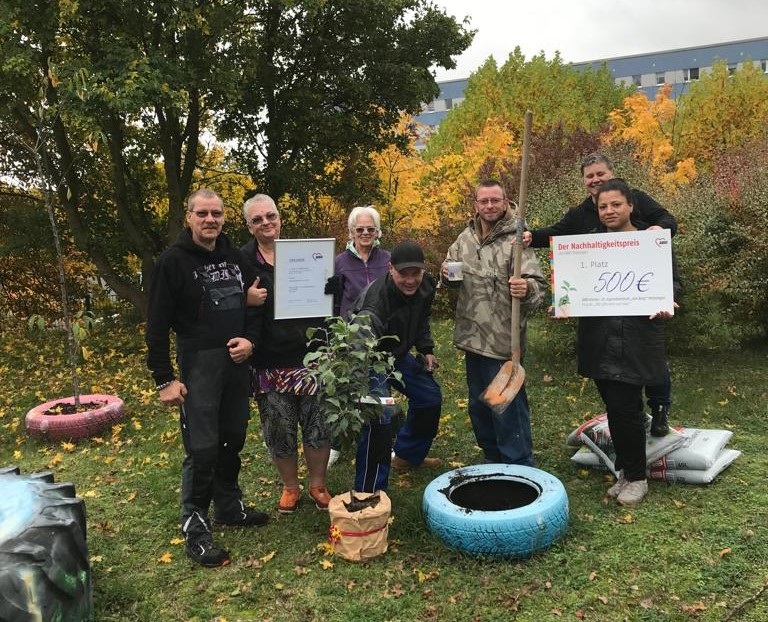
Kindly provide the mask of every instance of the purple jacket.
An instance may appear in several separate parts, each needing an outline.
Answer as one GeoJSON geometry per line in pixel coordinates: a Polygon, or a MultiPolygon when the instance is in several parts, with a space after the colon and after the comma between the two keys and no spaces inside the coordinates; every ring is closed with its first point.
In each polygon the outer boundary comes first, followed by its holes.
{"type": "Polygon", "coordinates": [[[375,246],[371,251],[367,262],[363,261],[356,253],[348,248],[335,257],[334,268],[335,275],[342,277],[343,281],[343,286],[340,304],[339,315],[346,318],[351,307],[362,290],[370,283],[387,272],[390,260],[390,252],[375,246]]]}

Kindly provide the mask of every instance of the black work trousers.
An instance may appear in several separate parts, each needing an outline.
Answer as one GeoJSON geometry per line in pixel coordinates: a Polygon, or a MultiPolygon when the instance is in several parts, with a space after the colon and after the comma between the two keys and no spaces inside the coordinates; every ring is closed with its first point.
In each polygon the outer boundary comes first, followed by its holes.
{"type": "Polygon", "coordinates": [[[249,415],[249,369],[247,363],[235,364],[231,359],[228,348],[213,349],[181,353],[179,360],[181,379],[188,392],[180,411],[180,420],[185,456],[182,467],[181,510],[182,527],[187,532],[206,529],[200,520],[187,520],[191,517],[208,520],[208,512],[212,501],[217,518],[231,516],[240,509],[242,494],[238,481],[241,463],[239,454],[244,445],[249,415]]]}

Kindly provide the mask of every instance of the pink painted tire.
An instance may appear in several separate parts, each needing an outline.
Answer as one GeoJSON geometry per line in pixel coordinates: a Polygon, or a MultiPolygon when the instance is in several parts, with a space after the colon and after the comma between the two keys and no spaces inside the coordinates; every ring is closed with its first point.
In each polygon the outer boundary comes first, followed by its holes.
{"type": "Polygon", "coordinates": [[[102,403],[102,406],[84,412],[71,414],[46,415],[45,412],[59,403],[74,404],[74,397],[61,398],[41,404],[32,409],[26,414],[25,425],[28,435],[53,440],[69,440],[89,437],[100,433],[123,420],[125,416],[124,402],[116,396],[99,394],[80,395],[80,403],[97,402],[102,403]]]}

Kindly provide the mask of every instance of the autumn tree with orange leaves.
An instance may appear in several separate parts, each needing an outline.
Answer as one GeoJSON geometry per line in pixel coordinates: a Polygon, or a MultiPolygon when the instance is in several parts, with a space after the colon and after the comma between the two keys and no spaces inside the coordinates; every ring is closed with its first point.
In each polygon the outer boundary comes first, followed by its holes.
{"type": "Polygon", "coordinates": [[[689,183],[696,175],[696,168],[693,158],[677,159],[674,143],[675,127],[677,107],[675,101],[670,98],[671,84],[664,84],[658,91],[654,101],[649,100],[644,93],[639,92],[626,98],[622,108],[614,110],[608,115],[611,126],[606,136],[606,143],[621,141],[629,142],[636,159],[644,164],[653,176],[665,190],[673,191],[678,187],[689,183]]]}

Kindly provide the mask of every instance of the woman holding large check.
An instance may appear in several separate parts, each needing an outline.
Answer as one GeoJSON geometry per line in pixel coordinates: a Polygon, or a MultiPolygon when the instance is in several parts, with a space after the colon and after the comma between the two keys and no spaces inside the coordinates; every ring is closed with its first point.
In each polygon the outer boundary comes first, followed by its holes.
{"type": "MultiPolygon", "coordinates": [[[[616,455],[616,468],[620,469],[616,483],[605,493],[622,505],[636,505],[642,501],[648,490],[646,475],[646,417],[644,413],[642,395],[643,385],[659,384],[664,379],[666,362],[663,319],[672,316],[668,311],[660,311],[650,316],[596,316],[579,318],[578,337],[578,370],[581,375],[593,379],[606,407],[610,432],[616,455]]],[[[642,223],[633,223],[631,217],[633,209],[630,187],[622,180],[615,178],[602,183],[596,197],[599,218],[607,233],[630,232],[645,228],[642,223]]],[[[679,280],[673,268],[673,285],[676,299],[681,288],[679,280]]]]}

